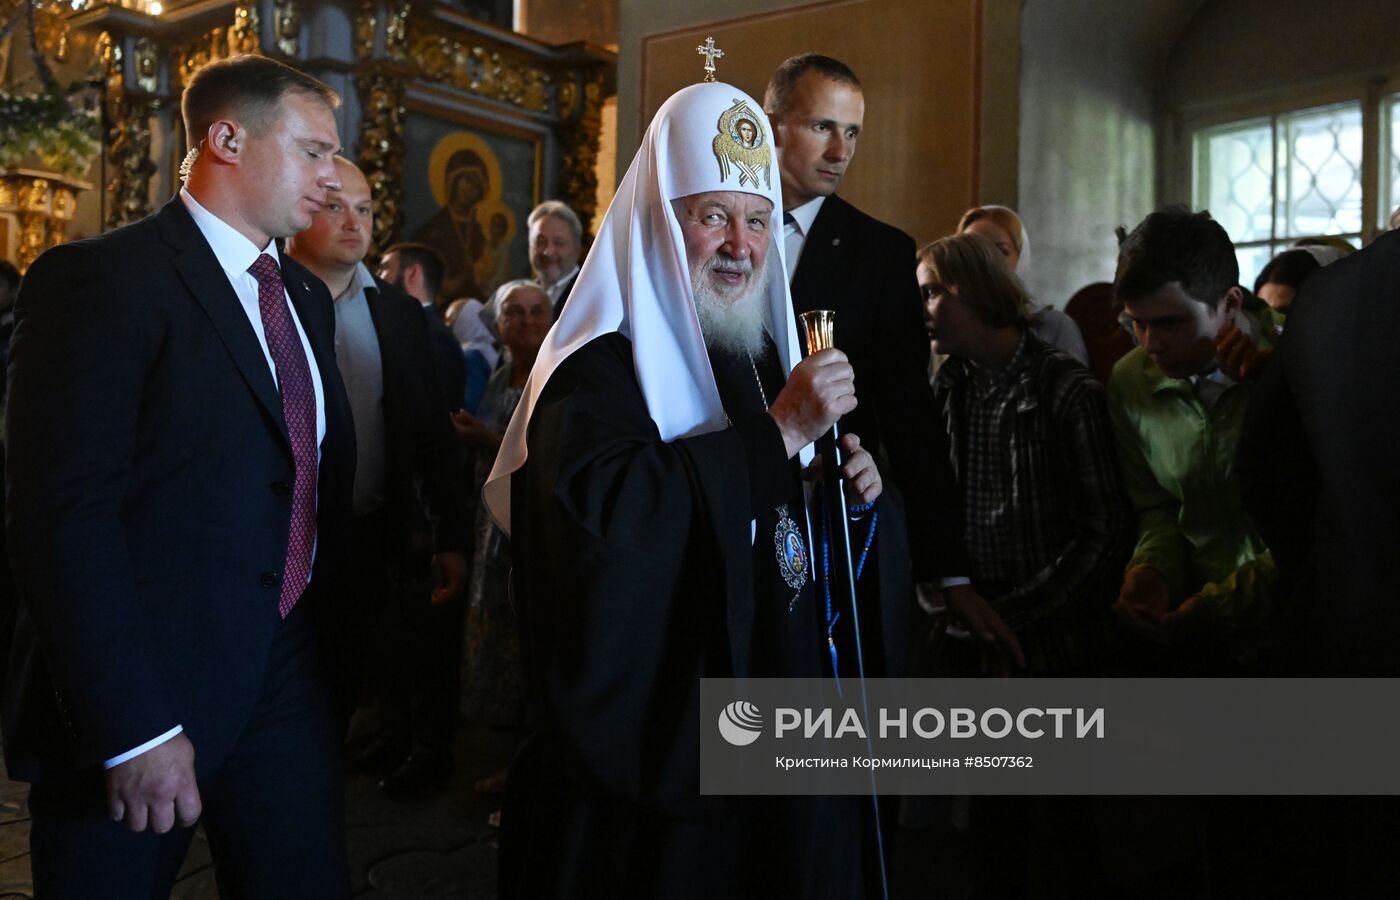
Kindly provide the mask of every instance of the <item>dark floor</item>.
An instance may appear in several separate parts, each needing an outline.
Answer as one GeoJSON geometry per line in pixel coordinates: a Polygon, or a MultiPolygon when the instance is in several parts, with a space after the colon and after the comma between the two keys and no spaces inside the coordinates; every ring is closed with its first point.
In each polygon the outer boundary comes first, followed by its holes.
{"type": "MultiPolygon", "coordinates": [[[[377,900],[483,900],[496,897],[494,831],[487,819],[498,806],[499,797],[474,794],[472,784],[497,770],[510,755],[510,736],[486,731],[459,736],[458,762],[448,789],[437,798],[416,802],[397,802],[383,795],[372,776],[351,775],[347,788],[348,843],[355,897],[377,900]]],[[[33,897],[29,860],[29,816],[26,801],[28,786],[0,777],[0,900],[33,897]]],[[[208,847],[202,834],[197,834],[172,898],[179,900],[216,900],[217,895],[208,847]]]]}
{"type": "MultiPolygon", "coordinates": [[[[392,800],[377,788],[377,776],[351,775],[347,788],[348,841],[355,897],[376,900],[485,900],[496,897],[495,831],[487,819],[498,807],[499,796],[476,794],[471,786],[496,771],[511,755],[511,735],[483,730],[459,735],[457,762],[448,790],[432,799],[409,803],[392,800]]],[[[928,830],[900,829],[895,850],[899,863],[892,885],[896,898],[958,898],[966,895],[965,868],[966,834],[946,826],[928,830]]],[[[28,839],[27,785],[7,780],[0,762],[0,900],[32,897],[28,839]]],[[[197,834],[172,898],[176,900],[218,900],[209,852],[202,834],[197,834]]]]}

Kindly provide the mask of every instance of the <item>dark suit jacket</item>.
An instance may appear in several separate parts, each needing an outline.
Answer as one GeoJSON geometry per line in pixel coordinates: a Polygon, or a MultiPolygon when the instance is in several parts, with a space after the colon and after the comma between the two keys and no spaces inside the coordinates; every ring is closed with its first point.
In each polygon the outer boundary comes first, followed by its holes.
{"type": "Polygon", "coordinates": [[[1400,335],[1400,232],[1381,235],[1372,245],[1311,275],[1293,304],[1275,356],[1253,394],[1237,453],[1246,504],[1276,559],[1281,579],[1294,595],[1279,604],[1293,637],[1289,667],[1322,674],[1400,675],[1400,607],[1394,561],[1400,542],[1400,478],[1395,449],[1400,446],[1400,418],[1391,413],[1400,391],[1400,366],[1395,361],[1400,335]]]}
{"type": "MultiPolygon", "coordinates": [[[[11,777],[32,781],[62,777],[123,753],[181,724],[195,747],[201,777],[219,764],[246,723],[262,684],[270,645],[280,621],[277,608],[290,521],[294,462],[272,373],[247,317],[208,244],[177,196],[152,217],[102,236],[52,249],[33,264],[20,294],[10,371],[8,498],[9,549],[21,597],[4,707],[5,754],[11,777]]],[[[355,448],[349,406],[334,359],[332,303],[323,283],[283,255],[284,283],[311,345],[322,384],[326,426],[319,465],[317,542],[311,583],[300,601],[319,623],[335,616],[341,574],[345,571],[355,448]]]]}
{"type": "Polygon", "coordinates": [[[905,502],[914,576],[921,580],[969,573],[960,549],[959,502],[948,457],[947,435],[936,418],[928,377],[930,352],[915,273],[915,243],[906,233],[872,218],[833,194],[824,201],[806,239],[791,285],[795,312],[827,308],[836,311],[835,343],[849,358],[855,372],[858,408],[841,420],[842,431],[855,433],[877,461],[883,449],[892,470],[883,471],[886,483],[895,483],[905,502]]]}
{"type": "MultiPolygon", "coordinates": [[[[403,562],[410,535],[431,525],[436,552],[468,552],[470,525],[465,515],[461,457],[448,416],[443,407],[446,402],[439,380],[452,374],[438,372],[440,345],[432,339],[433,322],[449,337],[451,352],[441,364],[463,359],[458,342],[418,301],[376,278],[374,287],[365,292],[379,344],[383,377],[386,452],[385,495],[394,529],[391,558],[403,562]]],[[[461,408],[460,391],[451,409],[461,408]]]]}
{"type": "Polygon", "coordinates": [[[578,278],[581,267],[569,280],[560,293],[557,302],[554,302],[552,316],[553,321],[558,321],[564,307],[578,278]]]}
{"type": "Polygon", "coordinates": [[[442,310],[434,304],[420,305],[428,330],[433,366],[441,405],[450,413],[463,408],[467,370],[465,357],[460,343],[444,323],[442,310]]]}

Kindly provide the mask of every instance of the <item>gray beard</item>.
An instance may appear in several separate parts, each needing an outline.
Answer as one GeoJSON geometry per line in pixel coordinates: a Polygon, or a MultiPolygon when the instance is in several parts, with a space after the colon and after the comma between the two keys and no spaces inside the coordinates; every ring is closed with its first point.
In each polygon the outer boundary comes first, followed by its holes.
{"type": "Polygon", "coordinates": [[[731,300],[721,297],[710,284],[708,273],[719,261],[716,255],[698,270],[692,269],[692,284],[698,318],[707,347],[735,354],[758,358],[764,351],[764,333],[768,317],[763,302],[766,265],[753,273],[739,295],[731,300]]]}

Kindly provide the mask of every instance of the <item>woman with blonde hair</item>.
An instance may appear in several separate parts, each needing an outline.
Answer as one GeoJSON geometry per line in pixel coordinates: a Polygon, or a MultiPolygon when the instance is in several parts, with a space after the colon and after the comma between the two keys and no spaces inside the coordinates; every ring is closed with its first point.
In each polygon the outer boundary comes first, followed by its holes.
{"type": "MultiPolygon", "coordinates": [[[[957,227],[957,234],[971,233],[980,235],[991,241],[1006,260],[1013,272],[1024,272],[1028,266],[1031,254],[1029,238],[1021,220],[1014,210],[1000,205],[976,206],[965,212],[957,227]]],[[[1088,351],[1078,326],[1067,314],[1047,304],[1041,305],[1032,303],[1027,316],[1029,327],[1041,340],[1065,352],[1087,366],[1089,361],[1088,351]]]]}

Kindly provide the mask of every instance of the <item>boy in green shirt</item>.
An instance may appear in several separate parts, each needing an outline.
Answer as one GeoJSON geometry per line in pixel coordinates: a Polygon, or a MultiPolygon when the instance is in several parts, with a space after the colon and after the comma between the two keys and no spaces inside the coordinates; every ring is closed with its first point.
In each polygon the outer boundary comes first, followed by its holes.
{"type": "Polygon", "coordinates": [[[1224,230],[1207,214],[1176,207],[1153,213],[1137,226],[1120,247],[1115,289],[1140,345],[1117,363],[1108,384],[1108,402],[1127,488],[1138,515],[1138,538],[1115,608],[1121,621],[1134,630],[1171,645],[1194,635],[1229,640],[1236,659],[1247,660],[1257,655],[1274,574],[1273,560],[1244,508],[1234,473],[1235,449],[1250,389],[1237,364],[1221,368],[1220,349],[1229,346],[1232,364],[1244,357],[1248,374],[1257,373],[1271,333],[1263,317],[1246,310],[1234,248],[1224,230]]]}

